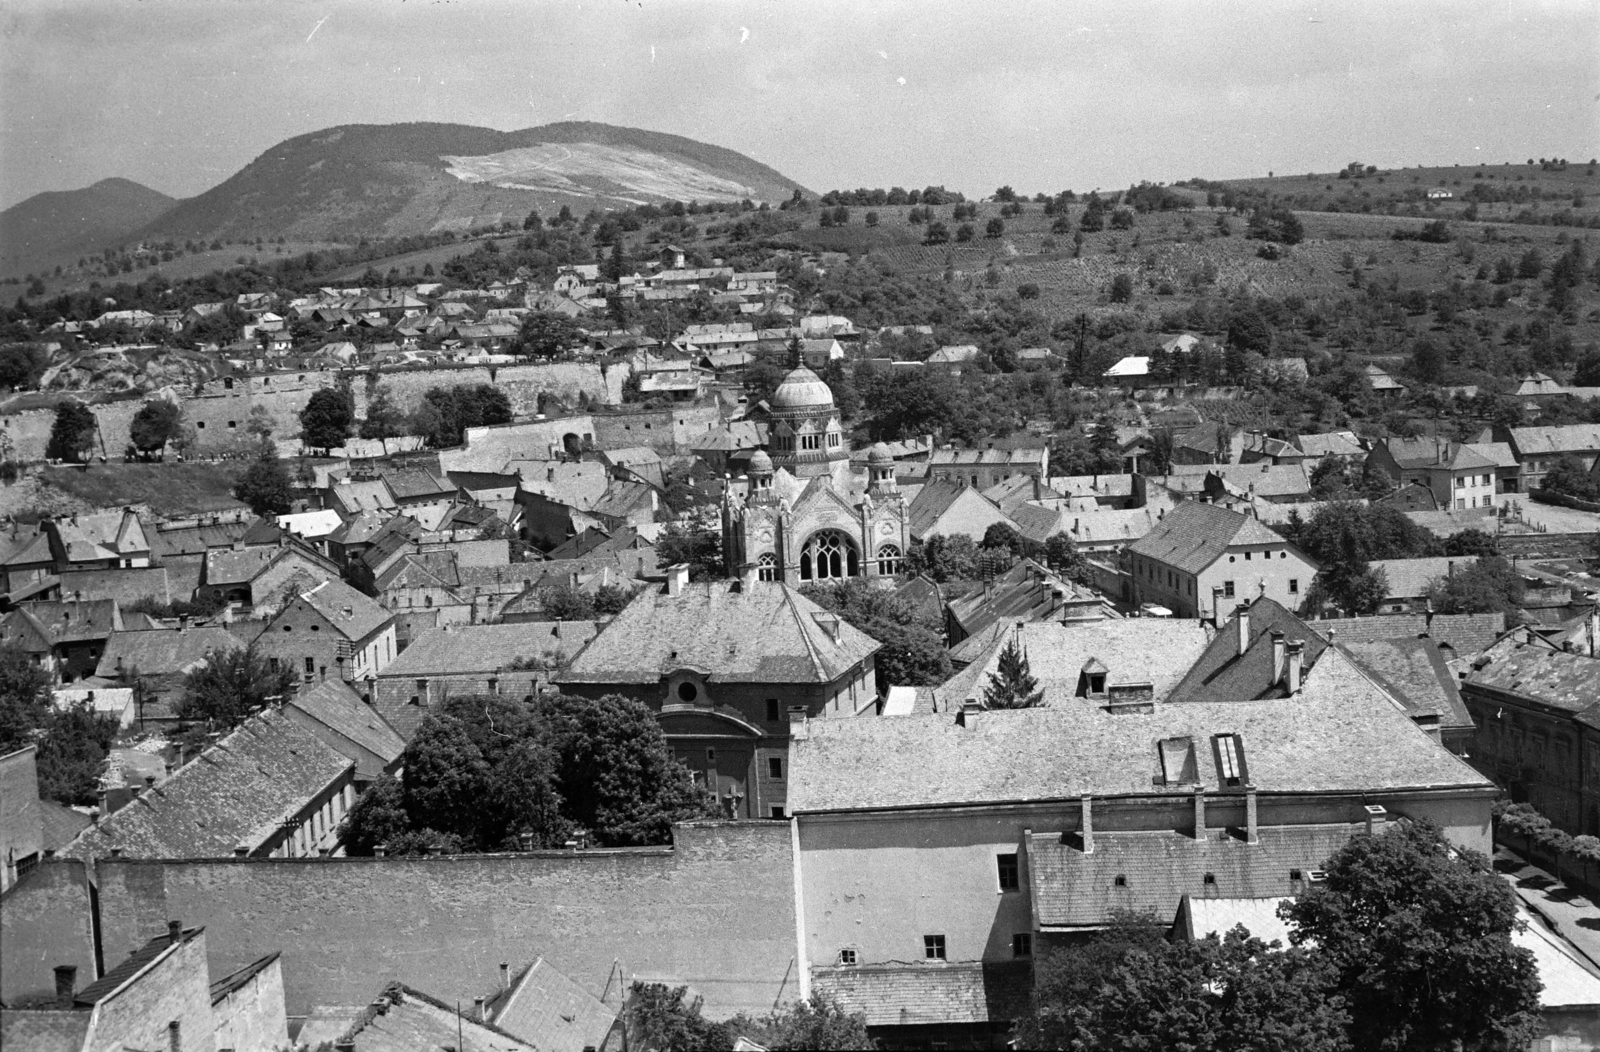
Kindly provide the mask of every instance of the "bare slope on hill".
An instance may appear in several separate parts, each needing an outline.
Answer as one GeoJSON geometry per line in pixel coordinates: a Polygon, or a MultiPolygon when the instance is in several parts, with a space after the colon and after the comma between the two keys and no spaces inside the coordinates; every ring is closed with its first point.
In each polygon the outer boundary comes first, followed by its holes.
{"type": "Polygon", "coordinates": [[[20,274],[75,261],[78,256],[101,251],[104,247],[122,244],[132,234],[175,206],[176,199],[129,180],[111,177],[79,190],[39,193],[0,213],[0,275],[20,274]]]}
{"type": "Polygon", "coordinates": [[[673,199],[726,200],[777,200],[788,197],[799,185],[740,153],[677,136],[591,123],[564,123],[510,132],[452,124],[345,125],[287,140],[269,150],[219,186],[182,203],[143,232],[161,238],[279,236],[303,240],[354,240],[364,237],[388,237],[519,221],[532,209],[551,216],[564,204],[577,211],[673,199]]]}

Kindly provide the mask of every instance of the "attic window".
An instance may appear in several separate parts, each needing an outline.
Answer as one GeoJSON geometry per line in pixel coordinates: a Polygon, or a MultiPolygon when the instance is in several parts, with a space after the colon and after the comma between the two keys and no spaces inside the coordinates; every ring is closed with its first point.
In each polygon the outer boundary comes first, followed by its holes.
{"type": "Polygon", "coordinates": [[[1124,888],[1128,886],[1126,874],[1117,874],[1114,879],[1114,887],[1124,888]]]}
{"type": "Polygon", "coordinates": [[[1237,734],[1218,734],[1214,740],[1217,752],[1220,779],[1225,786],[1236,787],[1243,784],[1245,777],[1245,769],[1242,742],[1237,734]]]}
{"type": "Polygon", "coordinates": [[[1299,869],[1291,869],[1289,875],[1290,882],[1300,882],[1303,878],[1303,871],[1299,869]]]}
{"type": "Polygon", "coordinates": [[[1211,872],[1204,873],[1203,883],[1208,886],[1214,886],[1217,884],[1215,874],[1211,872]]]}
{"type": "Polygon", "coordinates": [[[1103,694],[1105,691],[1105,685],[1106,677],[1104,673],[1095,673],[1089,675],[1089,690],[1091,694],[1103,694]]]}
{"type": "Polygon", "coordinates": [[[839,951],[838,958],[838,964],[842,966],[854,966],[859,962],[856,948],[844,948],[839,951]]]}

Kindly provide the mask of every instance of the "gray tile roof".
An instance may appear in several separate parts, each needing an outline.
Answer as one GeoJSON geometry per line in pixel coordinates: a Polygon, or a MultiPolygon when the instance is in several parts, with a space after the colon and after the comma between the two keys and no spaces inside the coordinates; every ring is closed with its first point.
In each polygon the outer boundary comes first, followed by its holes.
{"type": "Polygon", "coordinates": [[[678,597],[656,588],[642,591],[555,680],[559,683],[655,683],[674,668],[691,667],[706,670],[712,683],[829,683],[839,678],[880,649],[878,642],[841,620],[837,643],[821,623],[829,614],[785,583],[759,582],[746,585],[721,581],[689,583],[678,597]]]}
{"type": "Polygon", "coordinates": [[[1511,443],[1522,458],[1531,455],[1552,456],[1567,453],[1586,452],[1600,450],[1600,424],[1576,424],[1570,425],[1520,427],[1509,429],[1511,443]]]}
{"type": "Polygon", "coordinates": [[[607,1037],[618,1024],[618,1011],[594,997],[540,957],[511,987],[495,1006],[492,1021],[501,1029],[528,1043],[541,1052],[581,1052],[585,1047],[603,1048],[607,1037]]]}
{"type": "Polygon", "coordinates": [[[1026,846],[1032,865],[1031,896],[1036,924],[1066,927],[1104,925],[1121,909],[1151,913],[1163,923],[1173,918],[1183,894],[1199,897],[1255,897],[1292,894],[1291,869],[1307,877],[1348,841],[1359,826],[1340,823],[1314,826],[1270,826],[1259,829],[1259,843],[1252,846],[1225,829],[1211,828],[1204,840],[1169,830],[1138,832],[1094,832],[1094,852],[1085,855],[1076,839],[1056,834],[1032,834],[1026,846]],[[1207,873],[1215,877],[1212,885],[1204,882],[1207,873]]]}
{"type": "Polygon", "coordinates": [[[868,1026],[887,1026],[1008,1022],[1026,1013],[1032,989],[1032,961],[1011,962],[932,962],[875,964],[845,967],[813,967],[811,975],[814,989],[831,997],[845,1012],[865,1015],[868,1026]]]}
{"type": "Polygon", "coordinates": [[[333,733],[327,736],[318,734],[326,743],[358,763],[357,776],[366,781],[375,780],[399,758],[405,747],[405,742],[374,708],[366,703],[353,688],[342,680],[330,679],[300,690],[285,701],[285,708],[293,707],[333,733]],[[340,739],[344,739],[376,756],[381,765],[373,770],[365,757],[343,745],[340,739]]]}
{"type": "Polygon", "coordinates": [[[1387,581],[1386,598],[1419,598],[1426,596],[1433,581],[1467,569],[1479,561],[1477,556],[1454,556],[1380,560],[1369,561],[1369,567],[1383,571],[1387,581]]]}
{"type": "Polygon", "coordinates": [[[227,652],[243,645],[239,637],[223,627],[206,626],[183,629],[164,629],[117,632],[110,637],[94,674],[108,680],[137,672],[142,675],[163,675],[184,673],[205,660],[207,655],[214,650],[227,652]]]}
{"type": "Polygon", "coordinates": [[[507,668],[513,661],[555,654],[564,663],[596,637],[597,623],[590,621],[545,621],[490,625],[448,625],[423,633],[385,668],[381,678],[424,678],[495,672],[507,668]]]}
{"type": "Polygon", "coordinates": [[[1318,619],[1306,623],[1329,641],[1341,644],[1366,640],[1414,638],[1424,635],[1454,650],[1457,656],[1475,654],[1491,646],[1506,631],[1505,614],[1497,613],[1456,615],[1398,614],[1351,618],[1318,619]]]}
{"type": "Polygon", "coordinates": [[[1460,696],[1455,676],[1448,667],[1445,653],[1433,639],[1397,639],[1393,640],[1347,641],[1342,647],[1362,670],[1405,706],[1413,717],[1436,716],[1442,729],[1471,730],[1474,724],[1460,696]]]}
{"type": "Polygon", "coordinates": [[[1236,611],[1171,693],[1169,700],[1188,702],[1218,702],[1286,696],[1286,691],[1278,677],[1271,633],[1276,630],[1284,633],[1286,642],[1303,641],[1303,670],[1311,670],[1327,645],[1324,639],[1292,613],[1270,598],[1260,597],[1249,605],[1247,650],[1241,655],[1238,648],[1239,620],[1236,611]]]}
{"type": "Polygon", "coordinates": [[[1216,561],[1233,545],[1288,545],[1281,536],[1252,518],[1216,505],[1184,500],[1171,510],[1151,531],[1129,546],[1133,553],[1158,561],[1187,573],[1198,573],[1216,561]]]}
{"type": "Polygon", "coordinates": [[[271,709],[252,717],[157,786],[89,828],[59,854],[84,859],[106,855],[115,846],[132,858],[178,858],[229,857],[240,843],[255,849],[278,835],[278,823],[296,813],[352,766],[352,762],[294,721],[271,709]]]}
{"type": "Polygon", "coordinates": [[[1442,467],[1454,470],[1492,468],[1496,466],[1490,459],[1476,452],[1469,446],[1455,442],[1442,442],[1429,437],[1406,438],[1392,437],[1380,441],[1400,468],[1442,467]]]}
{"type": "Polygon", "coordinates": [[[1511,644],[1496,652],[1485,665],[1472,671],[1464,682],[1464,687],[1484,687],[1522,696],[1552,707],[1578,712],[1600,703],[1600,659],[1574,653],[1561,652],[1530,644],[1511,644]]]}
{"type": "Polygon", "coordinates": [[[164,604],[174,599],[190,599],[190,594],[175,594],[169,584],[167,569],[163,567],[143,567],[94,570],[67,571],[60,575],[60,593],[65,599],[86,600],[114,599],[124,606],[147,597],[152,597],[164,604]]]}
{"type": "MultiPolygon", "coordinates": [[[[791,745],[790,812],[799,813],[1055,800],[1091,795],[1190,793],[1191,788],[1155,785],[1160,768],[1156,742],[1181,736],[1203,744],[1219,733],[1241,735],[1249,780],[1266,793],[1303,793],[1487,786],[1491,783],[1431,739],[1338,652],[1330,651],[1298,697],[1257,701],[1156,703],[1152,712],[1109,713],[1083,702],[1023,710],[982,712],[961,727],[949,713],[888,719],[813,719],[800,726],[791,745]]],[[[1200,781],[1210,790],[1223,783],[1210,757],[1199,765],[1200,781]]]]}
{"type": "Polygon", "coordinates": [[[300,594],[300,599],[319,613],[351,640],[357,642],[367,638],[380,629],[390,620],[390,614],[369,597],[340,580],[330,578],[300,594]]]}

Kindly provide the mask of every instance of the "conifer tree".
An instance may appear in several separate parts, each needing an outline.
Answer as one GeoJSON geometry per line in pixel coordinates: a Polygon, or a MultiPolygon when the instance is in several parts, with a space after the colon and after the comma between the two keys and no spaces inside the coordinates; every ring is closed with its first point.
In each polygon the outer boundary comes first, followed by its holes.
{"type": "Polygon", "coordinates": [[[1013,637],[1002,650],[996,672],[989,673],[989,684],[984,693],[984,705],[991,709],[1018,709],[1040,706],[1044,693],[1039,688],[1037,679],[1032,675],[1026,655],[1013,637]]]}

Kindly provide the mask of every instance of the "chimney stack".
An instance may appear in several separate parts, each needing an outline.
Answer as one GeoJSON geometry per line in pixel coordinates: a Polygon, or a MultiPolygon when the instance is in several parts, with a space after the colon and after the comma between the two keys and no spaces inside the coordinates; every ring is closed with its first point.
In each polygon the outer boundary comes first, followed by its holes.
{"type": "Polygon", "coordinates": [[[1080,798],[1081,814],[1081,836],[1084,855],[1091,855],[1094,850],[1092,802],[1092,796],[1086,794],[1080,798]]]}
{"type": "Polygon", "coordinates": [[[667,567],[667,595],[674,597],[681,596],[689,580],[689,564],[681,563],[667,567]]]}
{"type": "Polygon", "coordinates": [[[1250,644],[1250,622],[1249,607],[1248,603],[1240,602],[1236,609],[1235,616],[1237,643],[1237,653],[1241,658],[1246,652],[1250,644]]]}
{"type": "Polygon", "coordinates": [[[1285,689],[1291,696],[1299,693],[1301,689],[1302,667],[1302,660],[1304,641],[1296,640],[1287,643],[1286,648],[1287,668],[1285,689]]]}
{"type": "Polygon", "coordinates": [[[1245,787],[1246,821],[1246,842],[1253,845],[1259,843],[1258,828],[1257,793],[1256,789],[1252,784],[1245,787]]]}
{"type": "Polygon", "coordinates": [[[182,1052],[181,1025],[179,1020],[173,1020],[168,1023],[168,1042],[169,1052],[182,1052]]]}
{"type": "Polygon", "coordinates": [[[1271,633],[1272,655],[1272,681],[1274,685],[1282,683],[1285,675],[1285,664],[1286,652],[1285,633],[1274,629],[1271,633]]]}
{"type": "Polygon", "coordinates": [[[1204,785],[1199,785],[1194,788],[1193,799],[1194,831],[1194,840],[1204,840],[1207,834],[1206,801],[1204,785]]]}
{"type": "Polygon", "coordinates": [[[501,962],[499,966],[501,978],[501,990],[505,991],[510,989],[509,966],[508,962],[501,962]]]}
{"type": "Polygon", "coordinates": [[[488,1018],[484,996],[477,996],[474,1000],[474,1019],[480,1022],[487,1022],[488,1018]]]}
{"type": "Polygon", "coordinates": [[[1380,835],[1385,832],[1387,823],[1387,811],[1382,805],[1366,805],[1364,809],[1366,818],[1366,830],[1368,834],[1373,836],[1380,835]]]}
{"type": "Polygon", "coordinates": [[[169,941],[174,944],[181,941],[183,926],[181,920],[169,920],[167,924],[169,941]]]}
{"type": "Polygon", "coordinates": [[[59,965],[54,967],[55,991],[57,998],[70,1000],[75,990],[77,967],[73,965],[59,965]]]}

